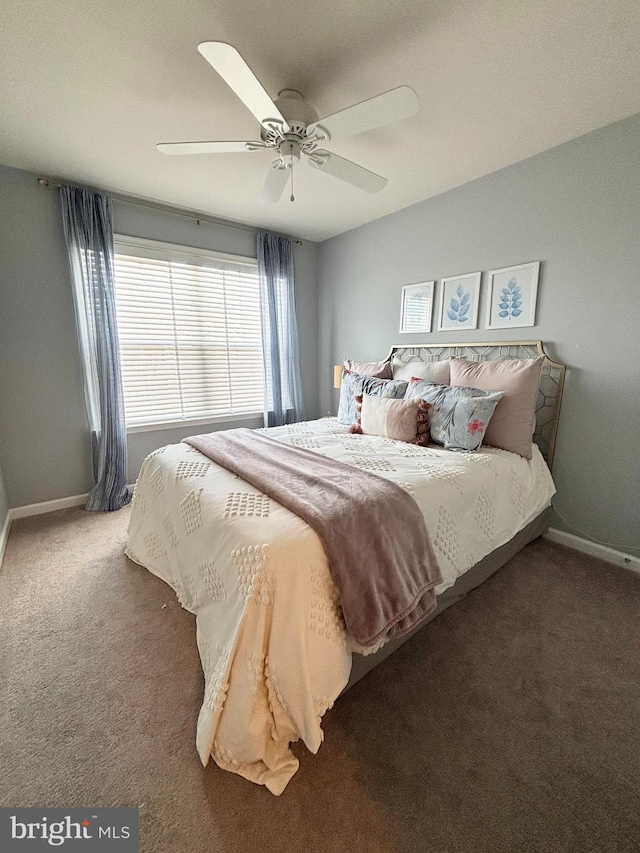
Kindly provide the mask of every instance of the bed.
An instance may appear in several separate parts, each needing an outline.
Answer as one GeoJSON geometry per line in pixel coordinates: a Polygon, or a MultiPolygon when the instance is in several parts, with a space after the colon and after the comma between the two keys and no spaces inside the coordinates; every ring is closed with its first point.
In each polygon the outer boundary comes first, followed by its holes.
{"type": "MultiPolygon", "coordinates": [[[[341,693],[409,638],[387,642],[379,647],[361,647],[347,634],[337,592],[322,544],[313,529],[294,513],[185,442],[155,450],[143,463],[135,489],[126,555],[172,586],[182,606],[196,616],[197,643],[206,683],[197,726],[196,747],[204,765],[212,756],[216,764],[280,794],[299,766],[288,745],[301,738],[309,750],[316,753],[323,739],[321,719],[341,693]]],[[[565,367],[547,358],[541,342],[393,347],[387,357],[423,364],[461,355],[472,361],[544,358],[537,397],[532,459],[484,444],[474,453],[456,453],[431,444],[423,448],[381,436],[354,434],[332,417],[260,431],[270,438],[369,471],[396,483],[413,497],[426,522],[443,578],[436,591],[438,605],[427,621],[476,586],[546,528],[546,513],[555,490],[551,472],[565,367]]]]}

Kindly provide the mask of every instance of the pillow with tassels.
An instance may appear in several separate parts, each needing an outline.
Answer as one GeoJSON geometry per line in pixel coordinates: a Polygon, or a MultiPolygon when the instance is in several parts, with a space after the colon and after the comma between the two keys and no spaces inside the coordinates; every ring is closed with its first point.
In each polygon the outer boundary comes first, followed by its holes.
{"type": "Polygon", "coordinates": [[[418,398],[409,400],[378,397],[365,394],[356,396],[356,423],[350,428],[350,432],[368,435],[376,435],[423,446],[429,442],[428,412],[431,405],[426,401],[418,398]]]}

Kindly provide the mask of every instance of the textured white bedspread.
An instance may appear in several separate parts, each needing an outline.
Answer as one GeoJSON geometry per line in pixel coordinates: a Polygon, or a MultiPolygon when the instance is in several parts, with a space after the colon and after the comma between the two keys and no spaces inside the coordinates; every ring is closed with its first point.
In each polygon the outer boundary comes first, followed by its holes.
{"type": "MultiPolygon", "coordinates": [[[[182,606],[196,615],[198,645],[205,678],[205,693],[198,721],[196,744],[204,765],[211,754],[218,765],[264,786],[279,795],[299,766],[287,744],[300,738],[315,753],[322,742],[321,718],[348,682],[353,645],[346,636],[335,589],[323,549],[314,531],[294,514],[184,443],[156,450],[143,462],[133,500],[127,555],[172,586],[182,606]]],[[[384,438],[352,435],[332,417],[268,430],[268,436],[327,455],[391,479],[409,491],[423,512],[443,577],[438,594],[453,584],[458,576],[512,537],[548,505],[555,491],[549,470],[536,447],[531,462],[506,451],[486,447],[472,454],[458,454],[435,447],[421,448],[384,438]]]]}

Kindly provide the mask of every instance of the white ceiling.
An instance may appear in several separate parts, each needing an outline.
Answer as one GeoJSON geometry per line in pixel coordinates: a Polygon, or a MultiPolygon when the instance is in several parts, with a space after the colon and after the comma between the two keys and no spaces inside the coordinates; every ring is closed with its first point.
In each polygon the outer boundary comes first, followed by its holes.
{"type": "Polygon", "coordinates": [[[637,0],[302,0],[264,0],[260,3],[225,0],[5,0],[0,9],[0,162],[39,173],[129,193],[320,241],[496,170],[629,115],[640,112],[640,5],[637,0]],[[413,86],[421,101],[421,113],[411,119],[328,145],[331,150],[389,178],[388,187],[377,195],[366,194],[302,163],[295,169],[295,203],[289,202],[287,190],[278,204],[266,207],[257,203],[272,155],[266,152],[170,158],[155,151],[157,141],[258,138],[258,123],[196,50],[203,40],[224,40],[236,46],[273,98],[281,88],[298,88],[322,116],[402,84],[413,86]]]}

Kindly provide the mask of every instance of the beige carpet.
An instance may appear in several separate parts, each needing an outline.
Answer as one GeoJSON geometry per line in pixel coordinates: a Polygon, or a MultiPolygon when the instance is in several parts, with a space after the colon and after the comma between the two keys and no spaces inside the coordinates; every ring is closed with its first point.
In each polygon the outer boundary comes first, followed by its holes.
{"type": "Polygon", "coordinates": [[[513,853],[571,851],[578,853],[636,853],[640,848],[640,576],[539,539],[481,587],[439,617],[341,699],[325,719],[326,742],[315,757],[296,745],[302,767],[281,798],[212,766],[202,769],[194,749],[194,732],[202,685],[191,614],[181,610],[168,586],[122,557],[128,513],[98,514],[69,510],[14,523],[0,579],[1,625],[0,805],[70,806],[140,805],[142,851],[353,853],[428,851],[435,853],[513,853]]]}

